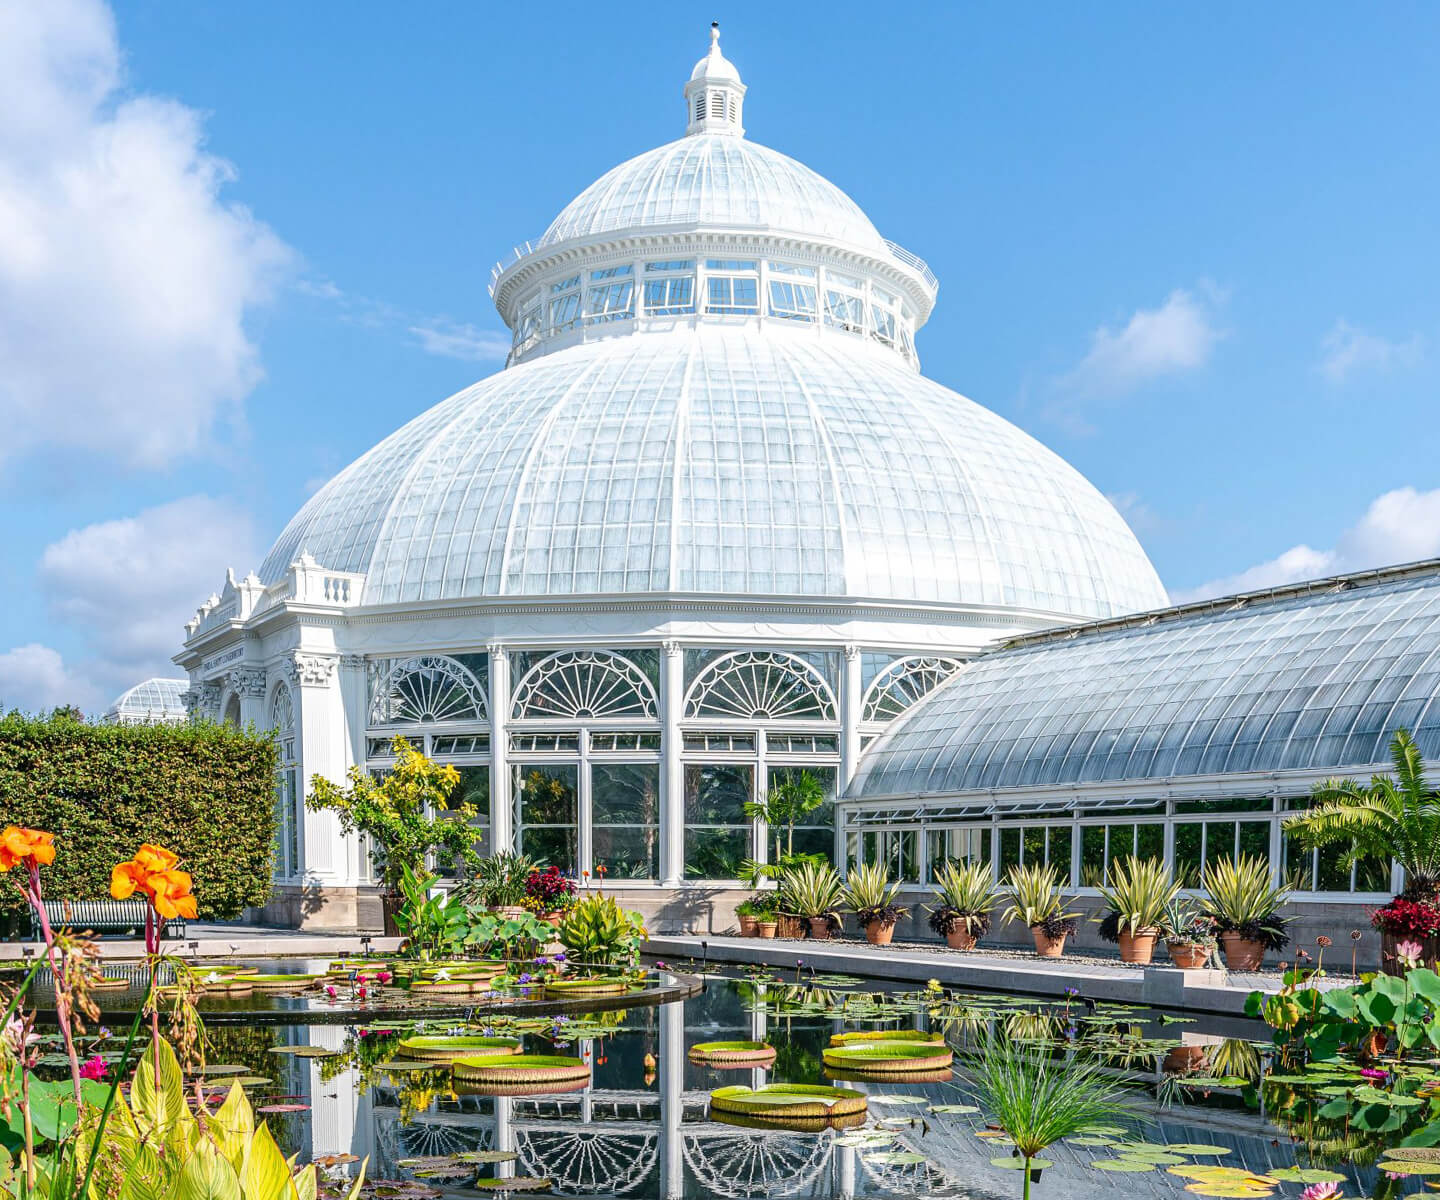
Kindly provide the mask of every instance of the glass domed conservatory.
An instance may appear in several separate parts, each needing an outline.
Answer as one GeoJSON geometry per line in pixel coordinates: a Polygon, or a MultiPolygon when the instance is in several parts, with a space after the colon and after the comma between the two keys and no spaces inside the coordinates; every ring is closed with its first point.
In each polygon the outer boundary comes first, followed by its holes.
{"type": "MultiPolygon", "coordinates": [[[[743,810],[782,773],[809,767],[835,792],[852,776],[864,745],[984,646],[1037,629],[1156,607],[1167,600],[1153,568],[1118,512],[1072,467],[1005,420],[920,374],[916,337],[935,304],[937,281],[921,259],[886,240],[847,194],[801,164],[744,136],[745,86],[713,36],[683,90],[685,135],[608,171],[492,274],[491,296],[514,338],[506,368],[419,415],[337,475],[293,517],[256,573],[228,580],[197,612],[178,660],[189,673],[191,710],[280,730],[283,750],[278,877],[282,917],[330,926],[372,919],[355,907],[370,879],[366,853],[300,802],[312,776],[340,778],[351,764],[382,772],[397,732],[462,770],[464,791],[488,814],[488,841],[605,877],[637,906],[702,925],[721,908],[744,858],[764,859],[766,838],[743,810]]],[[[798,847],[833,849],[830,807],[797,835],[798,847]]]]}

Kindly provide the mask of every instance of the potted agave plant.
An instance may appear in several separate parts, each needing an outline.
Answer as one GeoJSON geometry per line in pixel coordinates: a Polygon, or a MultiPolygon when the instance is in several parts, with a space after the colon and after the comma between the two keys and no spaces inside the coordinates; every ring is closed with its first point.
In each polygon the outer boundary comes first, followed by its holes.
{"type": "Polygon", "coordinates": [[[1059,957],[1063,952],[1066,938],[1078,928],[1077,913],[1064,911],[1066,902],[1062,894],[1059,878],[1052,866],[1037,864],[1011,867],[1005,882],[1004,895],[1010,902],[1001,917],[1005,922],[1020,921],[1031,930],[1037,954],[1043,957],[1059,957]]]}
{"type": "Polygon", "coordinates": [[[781,877],[779,889],[780,910],[807,921],[812,939],[827,939],[840,928],[839,908],[842,895],[841,881],[831,865],[805,861],[785,869],[781,877]]]}
{"type": "Polygon", "coordinates": [[[1166,907],[1180,891],[1179,883],[1171,879],[1162,860],[1131,857],[1112,863],[1110,869],[1110,885],[1098,888],[1107,910],[1098,920],[1100,937],[1118,944],[1122,963],[1150,964],[1166,907]]]}
{"type": "Polygon", "coordinates": [[[885,946],[891,942],[897,920],[906,915],[908,910],[896,903],[900,889],[899,883],[892,881],[881,863],[867,863],[851,869],[843,891],[844,901],[864,930],[867,943],[885,946]]]}
{"type": "Polygon", "coordinates": [[[927,907],[931,929],[945,938],[949,948],[959,950],[972,950],[978,939],[989,931],[992,911],[1000,895],[989,863],[961,863],[947,862],[937,871],[935,898],[938,903],[927,907]]]}
{"type": "Polygon", "coordinates": [[[1212,920],[1204,915],[1190,898],[1177,894],[1168,904],[1160,922],[1161,932],[1173,965],[1183,969],[1202,968],[1209,962],[1218,945],[1212,920]]]}
{"type": "Polygon", "coordinates": [[[1230,970],[1251,971],[1260,969],[1266,951],[1283,949],[1289,942],[1288,920],[1279,916],[1278,911],[1288,897],[1286,888],[1272,886],[1269,862],[1262,858],[1243,855],[1239,860],[1221,859],[1207,864],[1202,881],[1209,898],[1205,912],[1218,930],[1226,965],[1230,970]]]}

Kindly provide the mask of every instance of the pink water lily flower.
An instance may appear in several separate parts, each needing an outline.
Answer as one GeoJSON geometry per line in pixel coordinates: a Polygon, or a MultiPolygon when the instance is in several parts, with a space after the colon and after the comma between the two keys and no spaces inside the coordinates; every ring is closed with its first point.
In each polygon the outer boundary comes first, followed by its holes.
{"type": "Polygon", "coordinates": [[[1310,1185],[1301,1192],[1299,1200],[1337,1200],[1343,1195],[1340,1186],[1333,1182],[1323,1182],[1310,1185]]]}
{"type": "Polygon", "coordinates": [[[86,1080],[99,1081],[105,1078],[107,1071],[105,1060],[101,1055],[95,1054],[81,1065],[79,1071],[81,1078],[86,1080]]]}

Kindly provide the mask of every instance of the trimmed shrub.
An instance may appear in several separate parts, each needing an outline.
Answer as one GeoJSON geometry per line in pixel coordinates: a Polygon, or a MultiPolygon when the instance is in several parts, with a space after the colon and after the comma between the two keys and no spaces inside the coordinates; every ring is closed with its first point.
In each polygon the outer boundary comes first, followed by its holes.
{"type": "MultiPolygon", "coordinates": [[[[108,899],[111,867],[134,854],[143,842],[159,843],[175,851],[192,876],[201,917],[236,917],[247,906],[262,906],[269,898],[272,870],[277,750],[272,738],[218,724],[152,725],[84,724],[65,714],[40,719],[13,712],[0,718],[0,825],[18,824],[55,833],[57,854],[54,864],[41,870],[47,899],[108,899]]],[[[25,906],[17,887],[0,887],[0,916],[16,914],[25,906]]]]}

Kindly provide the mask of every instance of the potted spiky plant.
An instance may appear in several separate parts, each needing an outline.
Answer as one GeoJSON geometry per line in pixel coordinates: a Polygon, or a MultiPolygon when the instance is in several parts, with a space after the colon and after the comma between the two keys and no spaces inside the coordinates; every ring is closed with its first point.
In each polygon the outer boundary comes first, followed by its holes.
{"type": "Polygon", "coordinates": [[[1264,858],[1243,855],[1239,860],[1220,859],[1206,865],[1202,883],[1209,897],[1205,915],[1211,918],[1218,930],[1226,965],[1230,970],[1251,971],[1260,969],[1266,950],[1281,950],[1289,941],[1288,920],[1278,915],[1278,910],[1288,897],[1286,888],[1272,885],[1270,865],[1264,858]]]}
{"type": "Polygon", "coordinates": [[[900,889],[899,883],[891,880],[883,865],[878,863],[867,863],[851,869],[843,891],[844,901],[864,930],[867,942],[879,945],[889,944],[892,939],[895,925],[898,919],[906,915],[908,910],[896,903],[900,889]]]}
{"type": "Polygon", "coordinates": [[[1058,957],[1063,953],[1065,941],[1078,927],[1078,913],[1065,911],[1066,900],[1062,894],[1059,876],[1053,867],[1038,863],[1024,866],[1013,866],[1005,879],[1004,894],[1010,902],[1002,916],[1004,922],[1020,921],[1031,930],[1037,954],[1043,957],[1058,957]]]}
{"type": "Polygon", "coordinates": [[[979,938],[989,931],[992,911],[999,899],[999,890],[989,863],[961,863],[947,862],[936,873],[935,905],[926,907],[929,914],[928,922],[933,931],[943,936],[951,949],[972,950],[979,938]]]}
{"type": "Polygon", "coordinates": [[[782,874],[779,887],[780,910],[808,921],[811,938],[827,939],[841,926],[839,911],[842,892],[841,881],[833,868],[827,864],[805,861],[788,868],[782,874]]]}
{"type": "Polygon", "coordinates": [[[1098,920],[1100,937],[1118,944],[1122,963],[1150,964],[1166,907],[1180,891],[1180,884],[1171,878],[1163,862],[1156,859],[1141,859],[1132,856],[1110,865],[1110,885],[1098,888],[1108,911],[1098,920]]]}
{"type": "Polygon", "coordinates": [[[1160,922],[1161,929],[1172,964],[1184,970],[1204,967],[1217,947],[1213,921],[1202,914],[1197,904],[1190,897],[1178,894],[1168,904],[1160,922]]]}

